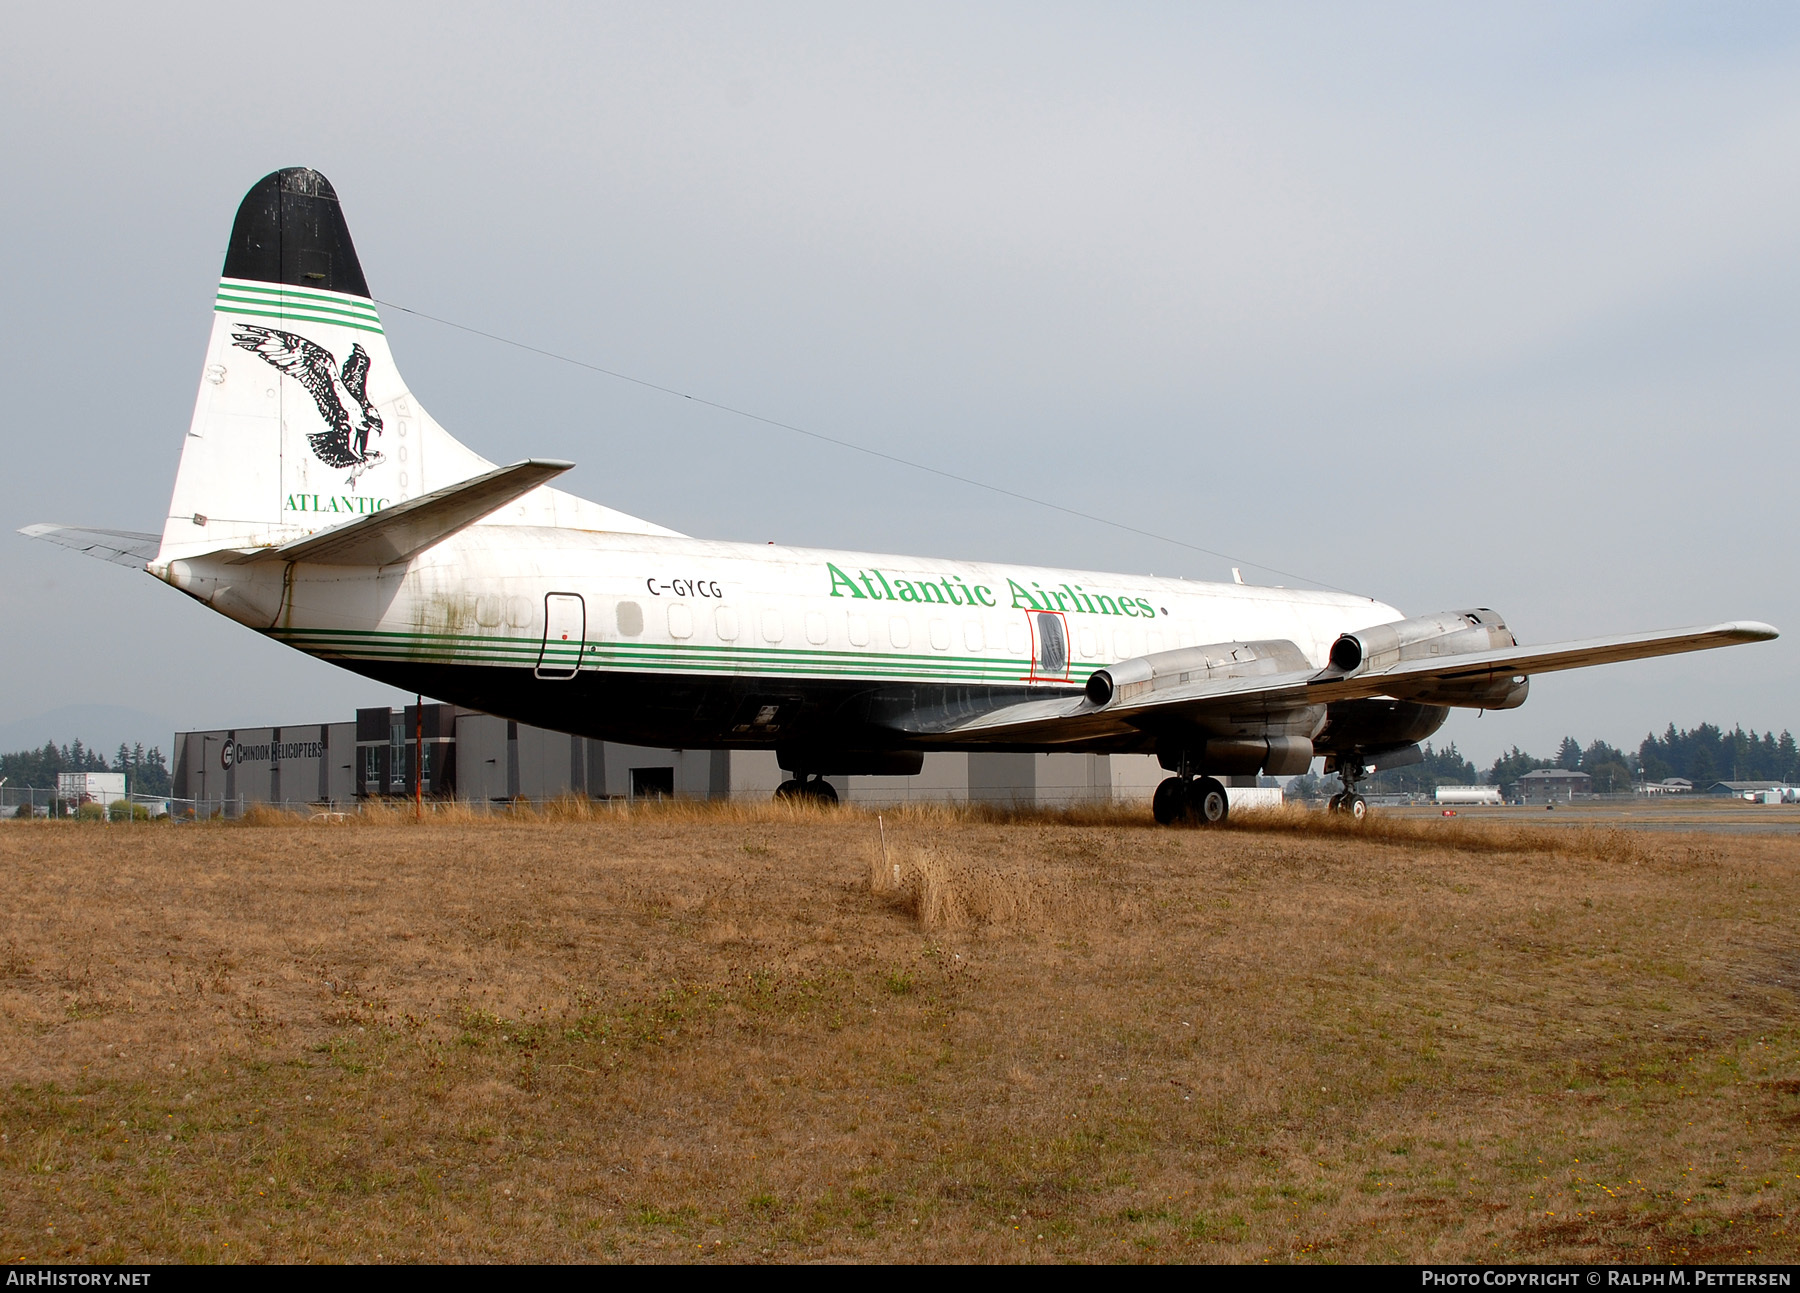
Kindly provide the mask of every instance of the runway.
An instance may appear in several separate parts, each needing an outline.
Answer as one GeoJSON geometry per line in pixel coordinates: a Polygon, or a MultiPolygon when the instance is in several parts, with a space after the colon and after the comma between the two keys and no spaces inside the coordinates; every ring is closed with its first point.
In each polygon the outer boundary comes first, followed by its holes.
{"type": "MultiPolygon", "coordinates": [[[[1720,797],[1700,796],[1692,798],[1578,801],[1548,809],[1543,805],[1517,806],[1456,806],[1456,816],[1473,820],[1501,821],[1515,825],[1570,827],[1619,827],[1638,830],[1740,834],[1800,834],[1800,805],[1764,805],[1720,797]]],[[[1431,804],[1378,807],[1381,813],[1402,817],[1430,818],[1442,816],[1443,808],[1431,804]]]]}

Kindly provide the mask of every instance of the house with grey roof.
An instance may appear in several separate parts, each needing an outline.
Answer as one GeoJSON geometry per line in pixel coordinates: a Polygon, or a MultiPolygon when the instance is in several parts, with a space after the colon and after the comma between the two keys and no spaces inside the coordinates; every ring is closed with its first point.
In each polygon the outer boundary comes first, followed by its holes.
{"type": "Polygon", "coordinates": [[[1532,771],[1521,776],[1516,783],[1516,795],[1522,803],[1567,802],[1575,798],[1591,795],[1592,779],[1588,773],[1557,768],[1547,768],[1532,771]]]}

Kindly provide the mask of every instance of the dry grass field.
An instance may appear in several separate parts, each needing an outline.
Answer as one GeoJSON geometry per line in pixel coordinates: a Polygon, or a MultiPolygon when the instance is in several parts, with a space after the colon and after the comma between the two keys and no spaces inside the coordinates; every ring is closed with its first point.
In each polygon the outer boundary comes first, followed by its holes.
{"type": "Polygon", "coordinates": [[[884,819],[854,810],[672,806],[631,813],[317,824],[277,818],[198,827],[19,824],[0,828],[7,911],[0,937],[0,1259],[11,1261],[509,1260],[1786,1261],[1800,1260],[1800,840],[1374,818],[1361,827],[1288,813],[1218,831],[1154,829],[1133,813],[1012,818],[918,810],[884,819]]]}

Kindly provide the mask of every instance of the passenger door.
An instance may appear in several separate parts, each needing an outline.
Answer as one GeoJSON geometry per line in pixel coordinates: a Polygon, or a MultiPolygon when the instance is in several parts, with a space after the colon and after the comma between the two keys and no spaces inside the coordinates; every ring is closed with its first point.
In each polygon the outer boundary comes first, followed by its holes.
{"type": "Polygon", "coordinates": [[[547,680],[568,680],[578,672],[585,644],[585,605],[582,596],[569,593],[548,593],[545,598],[545,634],[535,672],[537,678],[547,680]]]}

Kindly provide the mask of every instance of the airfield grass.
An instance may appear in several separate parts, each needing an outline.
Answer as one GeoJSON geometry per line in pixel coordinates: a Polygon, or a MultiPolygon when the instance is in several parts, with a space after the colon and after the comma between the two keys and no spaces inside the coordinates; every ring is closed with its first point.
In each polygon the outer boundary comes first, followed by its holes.
{"type": "Polygon", "coordinates": [[[1800,1259],[1800,839],[1535,829],[1375,817],[1361,826],[1289,810],[1216,831],[1155,829],[1134,810],[1042,815],[924,809],[901,811],[680,805],[622,812],[382,814],[335,825],[266,814],[242,824],[93,826],[23,823],[0,828],[6,907],[0,958],[0,1261],[942,1260],[1225,1261],[1792,1261],[1800,1259]]]}

